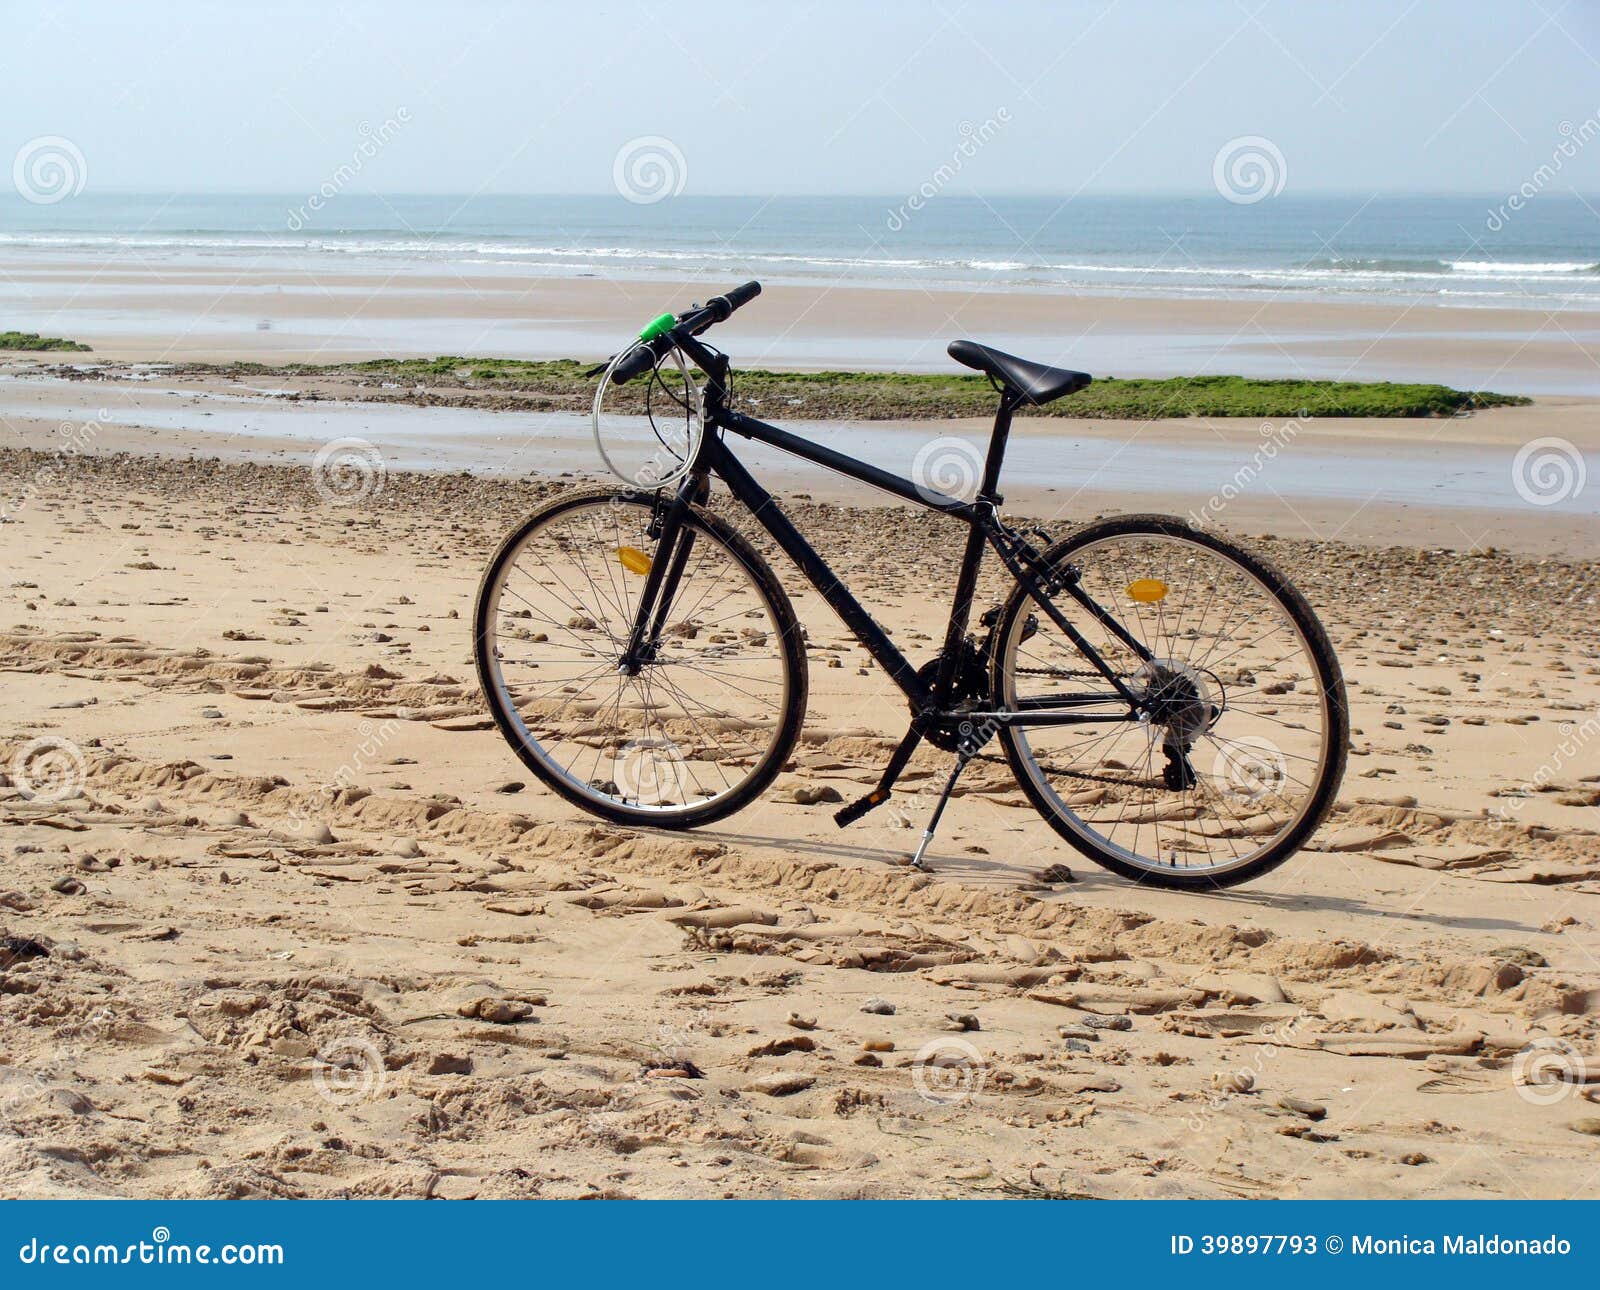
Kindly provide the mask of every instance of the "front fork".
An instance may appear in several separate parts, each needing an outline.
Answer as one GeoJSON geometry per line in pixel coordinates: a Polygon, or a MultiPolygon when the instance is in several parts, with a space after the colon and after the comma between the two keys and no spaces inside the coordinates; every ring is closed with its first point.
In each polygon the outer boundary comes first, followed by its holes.
{"type": "Polygon", "coordinates": [[[618,671],[633,677],[656,657],[661,635],[694,545],[695,531],[686,521],[692,507],[706,495],[710,483],[703,473],[692,472],[685,477],[671,501],[664,502],[659,496],[648,532],[655,543],[655,550],[626,644],[618,663],[618,671]]]}

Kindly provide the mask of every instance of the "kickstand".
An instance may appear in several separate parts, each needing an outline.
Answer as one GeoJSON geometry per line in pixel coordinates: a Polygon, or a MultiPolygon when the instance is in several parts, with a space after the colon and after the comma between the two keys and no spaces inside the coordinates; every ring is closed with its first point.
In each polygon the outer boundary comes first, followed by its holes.
{"type": "Polygon", "coordinates": [[[911,866],[923,872],[931,872],[931,867],[925,861],[925,857],[945,808],[959,777],[974,754],[964,749],[957,753],[957,761],[936,804],[917,848],[910,862],[911,866]]]}

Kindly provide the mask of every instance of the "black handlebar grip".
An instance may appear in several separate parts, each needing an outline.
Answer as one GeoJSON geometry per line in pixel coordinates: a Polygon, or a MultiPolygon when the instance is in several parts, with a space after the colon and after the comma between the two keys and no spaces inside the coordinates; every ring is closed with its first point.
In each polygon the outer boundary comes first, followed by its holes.
{"type": "Polygon", "coordinates": [[[611,381],[615,384],[624,384],[652,368],[656,363],[658,356],[654,349],[654,342],[638,342],[612,370],[611,381]]]}
{"type": "Polygon", "coordinates": [[[718,302],[726,303],[726,312],[718,311],[720,315],[719,321],[724,320],[733,312],[760,294],[762,289],[760,282],[752,280],[741,285],[708,302],[709,307],[717,308],[718,302]]]}

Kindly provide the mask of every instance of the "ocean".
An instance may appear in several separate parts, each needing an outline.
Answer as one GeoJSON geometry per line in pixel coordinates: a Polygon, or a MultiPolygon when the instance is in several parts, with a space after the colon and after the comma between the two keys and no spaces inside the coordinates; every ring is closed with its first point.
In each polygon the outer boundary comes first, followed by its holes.
{"type": "Polygon", "coordinates": [[[353,267],[514,265],[549,274],[741,279],[1157,296],[1421,301],[1450,306],[1591,310],[1600,308],[1600,217],[1582,197],[1543,192],[1509,213],[1503,196],[1387,197],[1283,196],[1237,205],[1219,196],[982,199],[941,194],[912,211],[900,197],[679,197],[638,205],[619,196],[370,196],[338,193],[315,211],[297,195],[137,195],[88,192],[52,205],[33,205],[10,193],[0,201],[0,255],[8,261],[124,254],[147,264],[168,260],[276,260],[353,267]]]}

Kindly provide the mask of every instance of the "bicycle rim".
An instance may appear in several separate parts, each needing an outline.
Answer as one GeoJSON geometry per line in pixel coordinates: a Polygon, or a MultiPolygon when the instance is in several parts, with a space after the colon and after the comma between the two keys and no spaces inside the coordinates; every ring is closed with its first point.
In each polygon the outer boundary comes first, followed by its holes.
{"type": "Polygon", "coordinates": [[[769,769],[781,750],[795,682],[786,654],[779,612],[746,559],[707,524],[691,514],[683,530],[693,541],[650,659],[630,676],[619,667],[648,571],[663,554],[649,531],[654,510],[649,499],[614,495],[553,507],[509,542],[489,570],[479,615],[484,676],[503,728],[523,759],[564,795],[602,814],[665,825],[713,816],[769,769]]]}
{"type": "MultiPolygon", "coordinates": [[[[1107,720],[1081,726],[1015,727],[1005,735],[1015,769],[1037,802],[1071,840],[1103,863],[1128,871],[1204,881],[1275,863],[1298,841],[1328,802],[1328,777],[1337,774],[1340,704],[1330,690],[1338,684],[1322,643],[1297,622],[1291,592],[1241,553],[1171,531],[1147,529],[1112,533],[1062,552],[1081,571],[1083,589],[1154,655],[1147,662],[1063,594],[1056,601],[1131,691],[1160,701],[1157,718],[1131,722],[1110,719],[1128,710],[1121,699],[1103,704],[1107,720]]],[[[1011,617],[1002,645],[1001,696],[1008,708],[1026,700],[1113,691],[1110,685],[1047,616],[1030,602],[1011,617]]]]}

